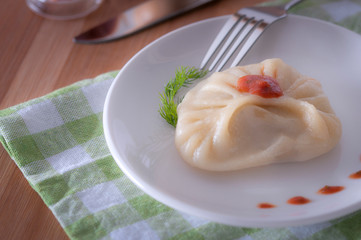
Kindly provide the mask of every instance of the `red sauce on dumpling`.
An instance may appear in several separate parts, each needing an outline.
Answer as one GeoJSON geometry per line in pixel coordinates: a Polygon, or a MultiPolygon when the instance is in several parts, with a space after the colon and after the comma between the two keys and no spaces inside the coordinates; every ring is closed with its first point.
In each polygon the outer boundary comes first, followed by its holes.
{"type": "Polygon", "coordinates": [[[244,76],[239,78],[236,87],[238,91],[242,92],[246,92],[260,96],[264,98],[276,98],[284,95],[277,81],[273,78],[269,76],[265,75],[246,75],[244,76]]]}

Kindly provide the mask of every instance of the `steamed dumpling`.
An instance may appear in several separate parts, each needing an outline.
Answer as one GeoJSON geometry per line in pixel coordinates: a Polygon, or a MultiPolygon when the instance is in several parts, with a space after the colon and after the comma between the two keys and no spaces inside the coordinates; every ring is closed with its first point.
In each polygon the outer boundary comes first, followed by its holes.
{"type": "Polygon", "coordinates": [[[193,166],[203,169],[215,171],[226,171],[265,165],[278,162],[303,161],[314,158],[331,150],[339,141],[341,134],[341,124],[330,105],[328,99],[324,94],[320,83],[315,79],[302,75],[279,59],[270,59],[257,64],[231,68],[223,72],[214,73],[207,79],[202,81],[187,93],[178,109],[178,121],[176,129],[175,141],[177,149],[184,160],[193,166]],[[238,79],[246,75],[257,75],[270,76],[276,80],[284,94],[280,97],[266,98],[246,92],[240,92],[236,87],[238,79]]]}

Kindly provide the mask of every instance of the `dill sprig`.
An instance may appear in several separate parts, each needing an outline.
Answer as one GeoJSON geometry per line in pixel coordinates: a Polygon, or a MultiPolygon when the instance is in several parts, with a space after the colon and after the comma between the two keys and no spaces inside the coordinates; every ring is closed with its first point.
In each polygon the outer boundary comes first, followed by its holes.
{"type": "Polygon", "coordinates": [[[203,70],[193,67],[185,67],[181,66],[183,67],[178,68],[175,73],[175,77],[170,80],[164,87],[164,93],[160,94],[160,98],[161,102],[159,112],[162,117],[171,125],[176,128],[178,118],[177,111],[177,105],[181,102],[181,98],[175,99],[175,96],[179,90],[183,87],[187,87],[197,79],[204,77],[208,72],[207,70],[203,70]]]}

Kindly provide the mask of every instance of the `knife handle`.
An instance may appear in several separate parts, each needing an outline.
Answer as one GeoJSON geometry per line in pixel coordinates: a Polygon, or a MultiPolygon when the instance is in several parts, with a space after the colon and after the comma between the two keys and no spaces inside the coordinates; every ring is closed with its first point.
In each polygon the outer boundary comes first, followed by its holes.
{"type": "Polygon", "coordinates": [[[129,13],[129,17],[132,17],[135,24],[134,28],[138,30],[148,27],[168,19],[174,17],[210,2],[214,1],[216,0],[150,0],[141,4],[130,9],[125,13],[129,13]]]}
{"type": "Polygon", "coordinates": [[[171,18],[191,10],[205,4],[216,0],[148,0],[123,12],[117,16],[75,37],[74,41],[78,43],[98,43],[105,42],[125,37],[144,29],[171,18]]]}

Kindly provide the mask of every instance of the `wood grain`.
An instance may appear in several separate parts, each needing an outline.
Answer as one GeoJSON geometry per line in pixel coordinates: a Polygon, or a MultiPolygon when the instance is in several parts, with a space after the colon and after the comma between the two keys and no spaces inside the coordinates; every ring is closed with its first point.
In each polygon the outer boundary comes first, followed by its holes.
{"type": "MultiPolygon", "coordinates": [[[[173,30],[191,23],[208,18],[232,13],[240,8],[263,2],[262,0],[220,0],[171,20],[124,39],[104,44],[90,45],[80,45],[72,42],[72,37],[93,26],[142,1],[126,0],[106,0],[98,10],[84,18],[70,21],[61,21],[47,20],[32,13],[27,7],[24,0],[2,0],[2,6],[0,10],[0,17],[2,24],[0,24],[0,110],[46,94],[85,78],[92,78],[102,73],[120,69],[137,52],[152,41],[173,30]]],[[[51,212],[38,195],[30,186],[16,165],[7,153],[1,145],[0,155],[0,239],[69,239],[51,212]]]]}

